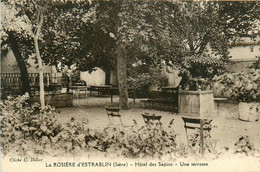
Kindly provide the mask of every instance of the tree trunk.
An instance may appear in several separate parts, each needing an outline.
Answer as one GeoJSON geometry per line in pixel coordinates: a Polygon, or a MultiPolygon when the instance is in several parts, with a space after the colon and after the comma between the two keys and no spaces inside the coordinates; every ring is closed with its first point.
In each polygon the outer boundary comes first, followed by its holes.
{"type": "Polygon", "coordinates": [[[201,55],[204,51],[209,41],[208,38],[207,34],[208,36],[208,33],[206,32],[201,42],[199,50],[197,54],[201,55]]]}
{"type": "Polygon", "coordinates": [[[44,90],[44,85],[43,68],[43,64],[42,59],[40,55],[40,53],[38,41],[41,30],[41,28],[43,24],[43,15],[40,11],[38,14],[39,22],[37,25],[36,33],[34,34],[33,30],[32,32],[34,41],[34,45],[36,53],[36,56],[38,61],[39,77],[40,96],[40,101],[41,109],[44,109],[45,105],[44,90]]]}
{"type": "Polygon", "coordinates": [[[19,69],[20,69],[21,81],[22,86],[21,91],[22,94],[29,93],[29,95],[31,95],[30,84],[28,76],[28,73],[27,68],[23,60],[22,56],[20,52],[18,43],[13,32],[8,32],[9,39],[9,43],[10,47],[12,50],[16,59],[19,69]]]}
{"type": "Polygon", "coordinates": [[[67,89],[67,93],[69,93],[70,89],[70,77],[68,76],[66,77],[67,81],[66,83],[67,89]]]}
{"type": "Polygon", "coordinates": [[[110,70],[106,70],[105,73],[105,85],[109,85],[111,83],[110,80],[111,74],[110,70]]]}
{"type": "Polygon", "coordinates": [[[119,94],[119,107],[123,109],[127,109],[129,108],[128,101],[128,96],[127,81],[126,60],[126,56],[125,47],[123,44],[119,44],[117,47],[117,76],[118,80],[119,94]]]}
{"type": "Polygon", "coordinates": [[[43,65],[42,60],[40,56],[40,53],[38,43],[38,38],[36,35],[34,38],[34,44],[36,52],[36,56],[38,61],[39,69],[39,78],[40,94],[40,100],[41,108],[43,109],[45,106],[44,91],[44,85],[43,70],[43,65]]]}
{"type": "Polygon", "coordinates": [[[188,28],[187,30],[188,43],[190,50],[190,54],[193,55],[194,53],[194,43],[193,36],[192,36],[190,31],[189,30],[188,28]]]}

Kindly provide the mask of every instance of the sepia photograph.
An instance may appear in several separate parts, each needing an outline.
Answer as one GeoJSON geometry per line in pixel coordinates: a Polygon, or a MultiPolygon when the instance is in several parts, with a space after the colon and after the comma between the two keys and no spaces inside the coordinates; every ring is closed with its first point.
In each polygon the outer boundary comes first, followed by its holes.
{"type": "Polygon", "coordinates": [[[249,0],[245,1],[239,0],[1,0],[1,56],[0,81],[1,85],[0,98],[1,113],[0,118],[0,172],[53,172],[60,171],[64,172],[81,171],[95,172],[102,171],[112,172],[193,171],[239,171],[243,172],[260,171],[260,1],[249,0]]]}

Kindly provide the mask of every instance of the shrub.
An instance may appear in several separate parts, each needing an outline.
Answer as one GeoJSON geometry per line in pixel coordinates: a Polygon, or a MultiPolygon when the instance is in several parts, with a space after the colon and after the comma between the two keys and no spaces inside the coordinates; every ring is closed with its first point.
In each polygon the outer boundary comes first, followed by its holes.
{"type": "Polygon", "coordinates": [[[254,155],[256,151],[255,147],[254,147],[253,143],[251,143],[249,136],[240,136],[240,138],[235,142],[234,146],[235,148],[234,153],[237,154],[248,156],[254,156],[254,155]]]}
{"type": "Polygon", "coordinates": [[[235,100],[239,102],[256,102],[254,101],[260,102],[260,90],[259,92],[260,84],[260,71],[256,70],[253,70],[249,73],[238,73],[226,74],[218,76],[213,79],[214,83],[214,92],[215,96],[222,97],[224,97],[235,100]]]}
{"type": "Polygon", "coordinates": [[[139,73],[133,76],[128,77],[128,86],[137,88],[137,90],[139,94],[138,96],[141,97],[147,97],[149,93],[149,87],[154,86],[155,86],[159,89],[163,86],[169,85],[168,84],[168,78],[164,75],[162,74],[160,70],[156,69],[152,70],[148,71],[150,72],[139,73]]]}
{"type": "Polygon", "coordinates": [[[50,106],[46,106],[43,110],[38,103],[30,104],[26,101],[29,99],[28,93],[27,95],[15,97],[17,98],[10,97],[5,101],[1,102],[2,111],[1,122],[1,148],[4,154],[16,154],[22,156],[33,156],[34,154],[55,156],[62,155],[70,153],[75,154],[79,147],[84,149],[85,137],[84,131],[82,125],[76,124],[72,121],[69,123],[62,125],[56,120],[55,114],[55,109],[50,106]]]}
{"type": "Polygon", "coordinates": [[[29,98],[28,93],[27,95],[15,97],[17,98],[10,97],[5,101],[1,103],[2,110],[1,123],[1,144],[4,149],[3,153],[7,153],[5,150],[12,149],[10,150],[20,150],[19,144],[24,146],[22,148],[26,147],[25,141],[31,140],[29,141],[37,142],[45,136],[49,137],[57,133],[59,129],[59,125],[55,119],[54,116],[50,116],[54,109],[49,106],[46,106],[45,109],[41,109],[38,103],[30,105],[27,101],[29,98]],[[11,149],[9,146],[13,146],[11,149]]]}
{"type": "Polygon", "coordinates": [[[148,94],[148,90],[150,85],[151,85],[151,76],[147,73],[143,73],[138,75],[136,76],[138,77],[132,78],[134,77],[129,77],[128,79],[128,83],[129,87],[133,87],[137,88],[137,92],[138,91],[140,96],[144,96],[148,94]]]}
{"type": "Polygon", "coordinates": [[[88,128],[86,120],[79,123],[72,118],[69,123],[62,124],[58,122],[55,117],[55,109],[49,106],[44,109],[41,109],[38,103],[30,105],[27,101],[30,97],[27,95],[15,97],[9,97],[8,100],[1,102],[2,109],[1,124],[1,148],[4,155],[8,154],[33,157],[36,155],[46,156],[79,156],[84,150],[93,149],[110,154],[115,154],[129,158],[140,158],[144,157],[159,158],[166,155],[171,156],[171,154],[175,152],[176,146],[176,135],[169,124],[168,130],[162,129],[161,125],[157,125],[153,123],[140,128],[136,125],[131,128],[123,128],[114,126],[110,126],[102,130],[93,130],[88,128]]]}
{"type": "Polygon", "coordinates": [[[92,134],[92,139],[86,142],[93,147],[103,151],[111,155],[111,153],[116,153],[116,156],[123,156],[129,158],[155,158],[159,159],[166,156],[173,158],[173,155],[176,150],[176,135],[170,125],[168,126],[168,130],[164,130],[160,125],[153,123],[149,124],[140,128],[134,125],[132,128],[120,128],[112,126],[106,128],[101,132],[96,132],[92,134]]]}
{"type": "Polygon", "coordinates": [[[203,90],[210,89],[211,84],[211,80],[215,75],[219,75],[224,73],[226,70],[224,66],[224,62],[220,59],[210,57],[206,56],[191,56],[189,57],[185,57],[181,62],[179,70],[180,70],[179,74],[182,78],[180,85],[181,85],[182,89],[195,90],[199,89],[203,90]]]}

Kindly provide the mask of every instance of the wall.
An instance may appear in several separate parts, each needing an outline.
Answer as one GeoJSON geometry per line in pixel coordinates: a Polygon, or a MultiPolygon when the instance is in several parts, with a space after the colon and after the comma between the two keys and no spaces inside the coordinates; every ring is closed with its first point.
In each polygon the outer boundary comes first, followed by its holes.
{"type": "Polygon", "coordinates": [[[230,48],[229,52],[230,51],[229,55],[232,56],[231,61],[226,67],[229,72],[247,72],[249,69],[257,59],[256,56],[260,56],[260,45],[249,45],[247,46],[235,46],[231,48],[230,48]]]}
{"type": "Polygon", "coordinates": [[[1,56],[1,72],[4,73],[20,73],[20,71],[17,64],[16,60],[12,52],[9,52],[5,57],[1,56]]]}
{"type": "MultiPolygon", "coordinates": [[[[88,85],[98,86],[99,85],[105,85],[105,72],[100,68],[97,67],[95,68],[96,70],[90,73],[91,72],[80,72],[80,76],[81,80],[84,80],[87,84],[88,85]]],[[[116,71],[111,71],[110,78],[110,84],[115,85],[117,85],[117,75],[116,71]]]]}
{"type": "Polygon", "coordinates": [[[227,100],[217,101],[215,99],[214,104],[215,115],[218,116],[224,117],[228,119],[238,119],[239,117],[239,113],[238,115],[239,110],[238,103],[231,101],[227,100]]]}
{"type": "Polygon", "coordinates": [[[260,56],[260,45],[251,45],[253,46],[247,45],[249,46],[234,46],[229,49],[229,55],[232,56],[232,59],[251,59],[256,57],[254,56],[260,56]]]}
{"type": "Polygon", "coordinates": [[[81,72],[80,75],[81,80],[84,80],[87,84],[88,85],[104,85],[105,83],[105,73],[102,69],[98,68],[96,68],[96,70],[90,73],[91,72],[81,72]]]}

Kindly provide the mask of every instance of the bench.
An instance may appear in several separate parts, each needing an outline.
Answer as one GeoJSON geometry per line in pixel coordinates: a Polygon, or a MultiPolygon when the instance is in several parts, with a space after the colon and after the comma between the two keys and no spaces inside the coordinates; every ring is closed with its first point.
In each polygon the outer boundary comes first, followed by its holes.
{"type": "Polygon", "coordinates": [[[142,100],[139,102],[141,102],[144,104],[144,108],[147,109],[153,109],[164,110],[168,111],[166,110],[174,111],[174,112],[178,110],[176,106],[174,106],[176,103],[177,102],[171,99],[155,98],[153,99],[142,100]]]}

